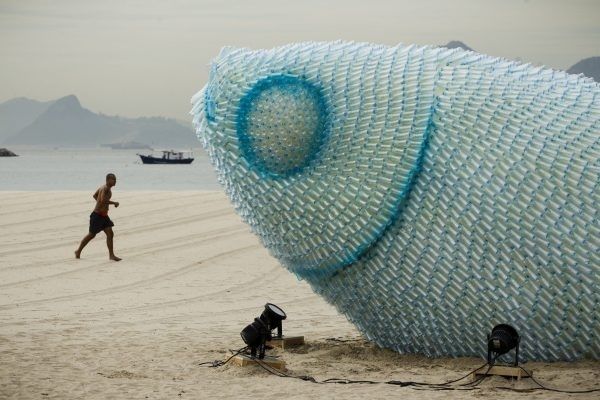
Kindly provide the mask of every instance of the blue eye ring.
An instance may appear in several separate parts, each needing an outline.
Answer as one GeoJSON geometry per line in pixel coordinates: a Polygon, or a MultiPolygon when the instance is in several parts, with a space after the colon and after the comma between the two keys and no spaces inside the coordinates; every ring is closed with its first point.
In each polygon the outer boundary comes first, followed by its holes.
{"type": "Polygon", "coordinates": [[[319,158],[319,154],[329,134],[330,124],[328,108],[321,90],[313,84],[294,75],[282,74],[268,76],[260,80],[241,98],[236,123],[236,129],[242,155],[253,169],[260,173],[262,177],[275,178],[286,178],[301,172],[319,158]],[[248,121],[253,109],[252,104],[266,90],[274,87],[288,90],[301,89],[312,99],[318,114],[318,122],[314,131],[309,134],[308,150],[301,163],[281,171],[274,171],[255,151],[255,143],[248,126],[248,121]]]}

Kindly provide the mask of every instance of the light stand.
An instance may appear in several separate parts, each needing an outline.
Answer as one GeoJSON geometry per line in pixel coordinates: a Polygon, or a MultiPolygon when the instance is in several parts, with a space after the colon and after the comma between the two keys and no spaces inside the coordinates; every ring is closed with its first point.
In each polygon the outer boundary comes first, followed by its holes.
{"type": "Polygon", "coordinates": [[[271,334],[270,331],[264,321],[259,318],[255,318],[253,322],[244,328],[240,333],[243,340],[250,348],[251,354],[251,358],[255,358],[264,359],[266,342],[270,338],[271,334]]]}
{"type": "Polygon", "coordinates": [[[514,367],[518,366],[518,357],[520,341],[520,337],[514,327],[506,324],[500,324],[495,326],[487,337],[488,341],[488,352],[487,361],[490,366],[494,365],[497,358],[515,348],[515,354],[514,367]]]}

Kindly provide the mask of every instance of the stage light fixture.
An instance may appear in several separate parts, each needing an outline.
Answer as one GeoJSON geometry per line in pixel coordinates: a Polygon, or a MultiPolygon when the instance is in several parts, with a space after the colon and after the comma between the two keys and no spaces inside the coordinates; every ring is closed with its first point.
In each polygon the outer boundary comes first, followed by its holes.
{"type": "Polygon", "coordinates": [[[515,347],[515,357],[514,366],[518,366],[518,358],[520,338],[515,328],[506,324],[500,324],[495,326],[487,337],[488,339],[488,356],[487,358],[488,364],[493,365],[496,359],[500,356],[507,353],[515,347]]]}
{"type": "Polygon", "coordinates": [[[245,327],[240,333],[242,339],[250,349],[252,358],[264,359],[265,353],[265,344],[270,336],[270,331],[266,323],[259,318],[255,318],[253,322],[245,327]]]}
{"type": "Polygon", "coordinates": [[[282,320],[287,318],[286,313],[279,307],[271,303],[266,303],[265,307],[260,317],[255,318],[253,322],[245,327],[240,333],[242,339],[250,349],[252,358],[264,359],[265,353],[266,342],[273,339],[272,330],[277,329],[277,334],[276,338],[282,338],[282,320]]]}
{"type": "MultiPolygon", "coordinates": [[[[282,321],[286,319],[287,317],[286,313],[279,307],[271,303],[266,303],[265,308],[260,318],[267,323],[270,332],[271,331],[277,328],[277,335],[275,338],[281,339],[283,335],[282,330],[282,321]]],[[[272,336],[268,339],[271,340],[272,336]]]]}

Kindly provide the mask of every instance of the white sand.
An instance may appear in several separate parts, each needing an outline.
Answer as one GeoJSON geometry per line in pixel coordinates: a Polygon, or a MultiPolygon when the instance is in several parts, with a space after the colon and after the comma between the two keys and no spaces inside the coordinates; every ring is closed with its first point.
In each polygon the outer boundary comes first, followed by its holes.
{"type": "MultiPolygon", "coordinates": [[[[291,352],[273,352],[286,360],[289,374],[311,375],[320,380],[338,376],[352,379],[441,381],[457,378],[484,362],[479,359],[429,359],[418,356],[403,356],[377,348],[361,339],[356,329],[301,281],[278,265],[239,219],[221,192],[120,192],[116,187],[113,196],[122,206],[110,212],[115,224],[115,251],[124,261],[109,262],[103,233],[87,246],[79,261],[72,254],[87,230],[88,216],[93,204],[90,192],[0,192],[0,399],[146,399],[262,398],[266,399],[313,398],[364,399],[398,397],[419,399],[442,398],[475,398],[491,395],[495,398],[565,398],[569,395],[540,391],[522,394],[500,390],[496,386],[527,388],[535,386],[528,380],[514,382],[495,377],[484,381],[477,390],[458,392],[417,390],[388,385],[323,385],[272,376],[260,368],[227,366],[218,369],[201,367],[197,363],[227,357],[228,350],[244,346],[238,332],[258,315],[267,300],[279,305],[290,315],[283,328],[289,334],[305,334],[308,344],[291,352]],[[327,338],[341,338],[348,341],[332,341],[327,338]]],[[[538,378],[552,386],[574,389],[600,386],[600,361],[582,361],[574,363],[528,363],[538,378]]],[[[598,393],[576,396],[576,398],[599,398],[598,393]]]]}

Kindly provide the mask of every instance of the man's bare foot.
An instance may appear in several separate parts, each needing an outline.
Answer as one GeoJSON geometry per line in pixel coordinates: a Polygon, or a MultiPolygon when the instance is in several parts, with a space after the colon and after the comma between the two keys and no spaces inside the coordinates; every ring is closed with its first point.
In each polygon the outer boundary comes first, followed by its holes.
{"type": "Polygon", "coordinates": [[[81,251],[76,251],[74,252],[75,256],[76,259],[80,259],[80,257],[81,251]]]}
{"type": "Polygon", "coordinates": [[[118,257],[113,255],[114,256],[110,256],[109,259],[115,261],[121,261],[122,259],[118,257]]]}

